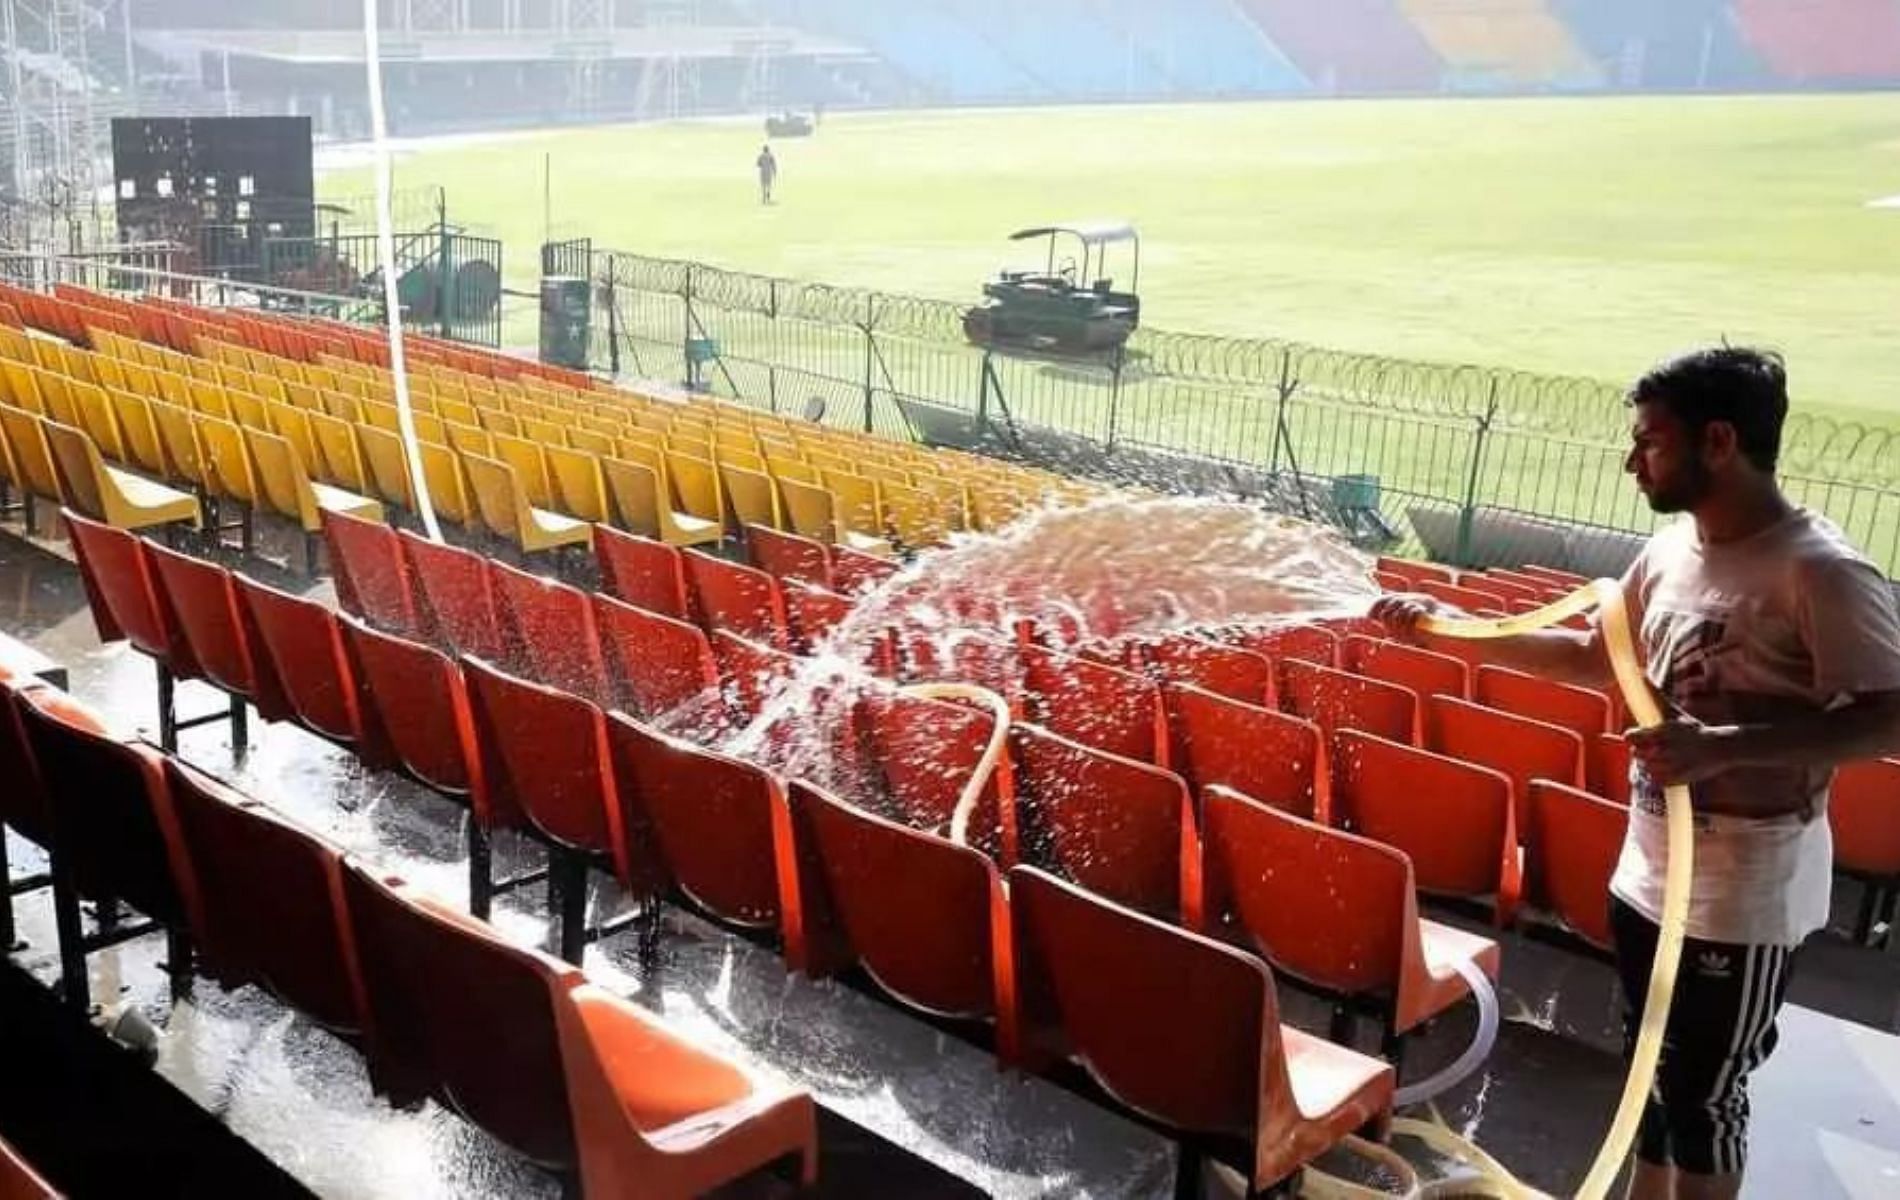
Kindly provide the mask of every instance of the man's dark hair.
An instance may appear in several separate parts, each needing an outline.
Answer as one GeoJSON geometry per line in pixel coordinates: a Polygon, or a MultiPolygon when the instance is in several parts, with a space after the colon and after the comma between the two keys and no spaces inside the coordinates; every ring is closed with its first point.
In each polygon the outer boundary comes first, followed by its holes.
{"type": "Polygon", "coordinates": [[[1772,473],[1778,462],[1784,423],[1789,409],[1785,364],[1779,353],[1746,347],[1720,346],[1689,352],[1650,369],[1629,391],[1631,404],[1658,404],[1678,418],[1697,439],[1710,424],[1723,421],[1735,427],[1739,451],[1758,469],[1772,473]]]}

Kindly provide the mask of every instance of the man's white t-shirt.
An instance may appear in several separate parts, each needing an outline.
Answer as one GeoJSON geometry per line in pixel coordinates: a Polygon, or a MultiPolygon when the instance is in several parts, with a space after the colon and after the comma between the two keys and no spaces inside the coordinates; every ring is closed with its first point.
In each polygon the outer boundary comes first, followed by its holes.
{"type": "MultiPolygon", "coordinates": [[[[1650,681],[1667,703],[1706,725],[1752,724],[1833,708],[1856,694],[1900,690],[1900,620],[1888,581],[1829,520],[1799,508],[1777,524],[1737,543],[1703,544],[1693,521],[1685,519],[1655,534],[1625,577],[1650,681]]],[[[1827,922],[1833,849],[1824,807],[1833,773],[1823,769],[1746,766],[1695,785],[1694,876],[1687,933],[1692,938],[1725,943],[1795,945],[1827,922]],[[1783,815],[1748,816],[1767,808],[1783,815]]],[[[1668,842],[1662,792],[1637,765],[1633,767],[1630,827],[1611,885],[1612,894],[1659,921],[1668,842]]]]}

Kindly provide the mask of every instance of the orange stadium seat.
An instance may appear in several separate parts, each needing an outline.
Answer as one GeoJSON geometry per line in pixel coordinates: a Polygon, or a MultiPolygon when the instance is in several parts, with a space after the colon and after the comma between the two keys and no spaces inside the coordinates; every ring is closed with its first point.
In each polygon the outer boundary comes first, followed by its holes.
{"type": "Polygon", "coordinates": [[[1426,709],[1427,746],[1435,752],[1494,769],[1511,780],[1515,821],[1520,830],[1526,825],[1529,785],[1538,778],[1581,789],[1585,782],[1582,740],[1571,730],[1442,696],[1432,698],[1426,709]]]}
{"type": "Polygon", "coordinates": [[[1319,727],[1302,719],[1185,684],[1171,683],[1162,686],[1171,735],[1170,766],[1201,796],[1209,786],[1221,785],[1259,802],[1312,819],[1319,807],[1319,769],[1321,737],[1319,727]]]}
{"type": "Polygon", "coordinates": [[[1629,814],[1628,809],[1570,787],[1542,780],[1531,783],[1525,843],[1524,899],[1590,944],[1607,951],[1612,945],[1608,911],[1609,883],[1624,842],[1629,814]]]}
{"type": "Polygon", "coordinates": [[[700,703],[719,692],[719,674],[710,643],[700,628],[623,602],[598,592],[592,599],[603,659],[613,688],[614,706],[642,719],[653,719],[700,703]]]}
{"type": "Polygon", "coordinates": [[[683,556],[689,592],[708,632],[719,629],[783,651],[791,648],[790,632],[782,595],[773,577],[757,569],[715,558],[697,551],[686,551],[683,556]]]}
{"type": "Polygon", "coordinates": [[[603,526],[596,529],[594,549],[599,565],[603,591],[627,603],[660,615],[681,620],[692,620],[692,613],[681,554],[677,548],[656,541],[603,526]]]}

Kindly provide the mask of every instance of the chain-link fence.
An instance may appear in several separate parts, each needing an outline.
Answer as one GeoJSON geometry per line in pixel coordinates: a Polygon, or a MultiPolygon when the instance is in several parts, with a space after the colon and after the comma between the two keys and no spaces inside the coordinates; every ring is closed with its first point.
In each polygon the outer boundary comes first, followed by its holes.
{"type": "MultiPolygon", "coordinates": [[[[972,345],[964,336],[961,307],[935,300],[730,272],[689,262],[594,251],[594,363],[622,377],[667,380],[757,406],[853,427],[1022,455],[1161,487],[1214,488],[1258,496],[1338,525],[1362,546],[1467,563],[1542,561],[1591,572],[1617,570],[1655,521],[1622,472],[1629,418],[1621,390],[1605,381],[1370,357],[1281,341],[1220,338],[1141,330],[1119,351],[1096,357],[1060,359],[972,345]]],[[[1784,482],[1792,497],[1831,516],[1891,574],[1900,573],[1900,425],[1868,425],[1797,412],[1785,430],[1784,482]]]]}

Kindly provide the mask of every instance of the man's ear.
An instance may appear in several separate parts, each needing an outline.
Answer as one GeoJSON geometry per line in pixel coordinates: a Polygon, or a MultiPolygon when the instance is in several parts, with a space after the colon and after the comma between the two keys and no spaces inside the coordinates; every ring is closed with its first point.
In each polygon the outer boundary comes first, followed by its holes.
{"type": "Polygon", "coordinates": [[[1702,449],[1705,460],[1710,467],[1721,467],[1732,461],[1739,454],[1739,441],[1736,427],[1728,421],[1712,421],[1704,427],[1702,442],[1702,449]]]}

